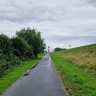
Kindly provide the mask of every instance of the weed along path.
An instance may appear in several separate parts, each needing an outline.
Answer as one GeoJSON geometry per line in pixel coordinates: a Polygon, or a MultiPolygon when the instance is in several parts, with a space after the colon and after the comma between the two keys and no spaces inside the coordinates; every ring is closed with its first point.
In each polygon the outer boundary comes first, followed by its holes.
{"type": "Polygon", "coordinates": [[[37,66],[36,66],[32,69],[29,70],[28,73],[27,73],[21,77],[21,78],[16,81],[18,82],[16,82],[1,95],[2,96],[67,96],[63,89],[62,90],[62,85],[59,79],[59,77],[55,70],[55,69],[49,54],[47,54],[47,55],[43,57],[43,59],[39,62],[37,66]]]}

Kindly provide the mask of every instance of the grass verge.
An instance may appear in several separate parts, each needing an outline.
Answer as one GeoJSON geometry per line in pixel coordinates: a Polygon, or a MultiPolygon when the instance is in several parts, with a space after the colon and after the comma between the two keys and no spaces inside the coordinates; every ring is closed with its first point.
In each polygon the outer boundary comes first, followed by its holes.
{"type": "Polygon", "coordinates": [[[45,54],[40,54],[42,55],[39,55],[38,59],[31,60],[24,62],[21,64],[17,66],[15,66],[15,68],[10,72],[6,75],[4,77],[0,78],[0,93],[1,95],[3,91],[7,88],[9,87],[7,86],[9,86],[14,82],[20,77],[25,73],[23,72],[25,72],[37,63],[45,54]]]}
{"type": "Polygon", "coordinates": [[[63,58],[62,59],[62,55],[66,54],[64,55],[66,55],[70,52],[74,53],[74,52],[83,50],[87,50],[85,49],[88,48],[94,45],[89,45],[91,46],[87,46],[76,48],[63,51],[57,52],[52,53],[51,56],[52,59],[59,74],[64,84],[66,89],[70,95],[71,96],[96,96],[96,76],[94,74],[96,73],[95,71],[93,72],[84,71],[84,69],[80,67],[75,65],[75,63],[74,65],[72,61],[71,63],[69,59],[69,61],[63,58]]]}

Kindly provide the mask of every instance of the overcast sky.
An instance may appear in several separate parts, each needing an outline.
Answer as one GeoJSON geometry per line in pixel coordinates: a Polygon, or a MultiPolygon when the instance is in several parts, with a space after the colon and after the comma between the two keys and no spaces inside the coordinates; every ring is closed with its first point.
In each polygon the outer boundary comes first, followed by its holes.
{"type": "Polygon", "coordinates": [[[19,29],[28,27],[33,28],[37,28],[37,30],[42,32],[42,36],[45,40],[45,43],[53,49],[53,48],[57,47],[68,48],[70,44],[73,47],[82,46],[84,45],[96,43],[96,0],[0,0],[0,32],[1,32],[11,37],[11,36],[15,36],[16,30],[21,30],[19,29]]]}

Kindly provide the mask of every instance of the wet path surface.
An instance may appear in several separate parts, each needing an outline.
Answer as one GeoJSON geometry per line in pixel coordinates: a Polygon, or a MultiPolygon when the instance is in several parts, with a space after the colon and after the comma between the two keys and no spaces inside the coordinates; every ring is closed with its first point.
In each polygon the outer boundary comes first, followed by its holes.
{"type": "Polygon", "coordinates": [[[62,89],[62,85],[59,79],[59,77],[56,72],[54,66],[50,57],[48,53],[39,63],[36,67],[29,71],[29,75],[27,75],[23,76],[9,88],[5,91],[5,93],[0,96],[66,96],[64,91],[62,89]]]}

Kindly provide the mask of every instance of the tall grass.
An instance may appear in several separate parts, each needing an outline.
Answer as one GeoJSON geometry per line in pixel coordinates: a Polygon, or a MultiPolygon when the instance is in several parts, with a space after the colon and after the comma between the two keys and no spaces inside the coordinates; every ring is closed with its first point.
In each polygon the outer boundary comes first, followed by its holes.
{"type": "Polygon", "coordinates": [[[71,62],[80,67],[85,68],[85,70],[90,71],[94,71],[92,70],[96,71],[96,45],[92,45],[94,46],[91,46],[83,50],[76,51],[67,53],[68,54],[63,54],[61,57],[71,62]]]}

